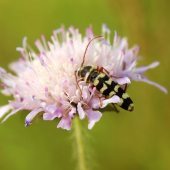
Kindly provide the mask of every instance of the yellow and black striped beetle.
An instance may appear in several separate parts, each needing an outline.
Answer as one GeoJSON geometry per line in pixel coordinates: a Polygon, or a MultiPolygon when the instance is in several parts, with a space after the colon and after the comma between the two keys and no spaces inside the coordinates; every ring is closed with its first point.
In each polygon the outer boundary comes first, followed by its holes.
{"type": "MultiPolygon", "coordinates": [[[[118,103],[116,104],[119,106],[124,109],[129,111],[133,111],[134,110],[134,106],[133,102],[126,92],[126,89],[127,85],[125,85],[125,89],[122,89],[121,86],[114,82],[110,77],[115,77],[113,76],[109,76],[109,72],[105,69],[102,66],[99,70],[99,67],[95,68],[92,66],[83,66],[85,58],[85,55],[88,47],[91,42],[92,41],[97,38],[101,37],[103,36],[97,36],[90,40],[87,46],[86,47],[83,58],[83,61],[80,68],[76,71],[79,77],[81,78],[88,83],[91,83],[94,88],[95,86],[97,90],[105,96],[105,98],[110,98],[115,95],[119,96],[121,101],[118,103]],[[106,72],[105,74],[103,71],[103,70],[106,72]]],[[[99,99],[101,98],[95,93],[99,99]]],[[[118,111],[114,105],[116,111],[118,112],[118,111]]],[[[79,86],[79,89],[81,92],[80,88],[79,86]]],[[[77,82],[77,79],[76,80],[77,82]]],[[[77,83],[78,85],[78,82],[77,83]]],[[[101,100],[100,101],[101,103],[101,100]]]]}

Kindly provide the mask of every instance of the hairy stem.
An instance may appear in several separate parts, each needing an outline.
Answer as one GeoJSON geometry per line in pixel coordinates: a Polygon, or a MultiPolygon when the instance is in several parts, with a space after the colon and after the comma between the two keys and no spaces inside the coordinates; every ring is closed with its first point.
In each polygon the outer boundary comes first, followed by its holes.
{"type": "Polygon", "coordinates": [[[84,148],[83,137],[81,124],[78,116],[75,116],[74,123],[74,130],[75,142],[76,146],[75,146],[77,151],[77,155],[76,156],[78,160],[78,169],[81,170],[88,170],[86,163],[85,151],[84,148]]]}

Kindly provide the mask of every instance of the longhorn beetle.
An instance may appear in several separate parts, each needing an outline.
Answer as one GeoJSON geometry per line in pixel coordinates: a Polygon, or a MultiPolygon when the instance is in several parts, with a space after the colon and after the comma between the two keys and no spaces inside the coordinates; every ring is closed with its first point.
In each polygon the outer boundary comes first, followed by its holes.
{"type": "MultiPolygon", "coordinates": [[[[82,63],[80,68],[75,72],[76,82],[78,86],[79,90],[82,96],[82,93],[77,81],[76,73],[78,72],[78,76],[88,83],[92,83],[93,87],[96,87],[97,90],[105,96],[105,98],[110,98],[114,95],[116,95],[120,97],[120,102],[116,104],[124,109],[129,111],[133,111],[134,110],[134,106],[132,101],[131,99],[126,92],[127,84],[125,84],[125,89],[122,89],[118,84],[113,81],[110,77],[118,78],[120,77],[109,76],[109,72],[104,68],[103,67],[99,68],[100,67],[95,68],[92,66],[83,66],[85,59],[86,52],[88,47],[91,42],[92,41],[97,38],[101,37],[103,36],[97,36],[90,40],[86,47],[84,54],[82,63]],[[103,70],[106,72],[105,74],[103,71],[103,70]]],[[[97,97],[99,98],[100,102],[100,107],[102,106],[102,102],[99,96],[96,92],[94,92],[97,97]]],[[[113,107],[114,106],[116,111],[118,112],[118,111],[113,103],[113,107]]]]}

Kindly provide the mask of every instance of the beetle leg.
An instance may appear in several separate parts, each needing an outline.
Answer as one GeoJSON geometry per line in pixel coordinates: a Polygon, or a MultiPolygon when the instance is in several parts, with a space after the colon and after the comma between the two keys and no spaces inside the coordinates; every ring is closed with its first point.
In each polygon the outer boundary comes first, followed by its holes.
{"type": "Polygon", "coordinates": [[[110,74],[109,71],[108,71],[103,67],[102,66],[99,70],[99,72],[103,72],[104,69],[105,71],[108,75],[110,74]]]}
{"type": "Polygon", "coordinates": [[[126,93],[127,88],[127,84],[125,84],[124,90],[126,93]]]}
{"type": "Polygon", "coordinates": [[[97,72],[100,72],[99,66],[97,66],[97,72]]]}
{"type": "Polygon", "coordinates": [[[114,106],[116,113],[119,113],[119,111],[116,107],[114,103],[110,103],[114,106]]]}
{"type": "Polygon", "coordinates": [[[95,92],[93,93],[99,98],[100,102],[100,109],[102,106],[102,101],[100,96],[95,92]]]}

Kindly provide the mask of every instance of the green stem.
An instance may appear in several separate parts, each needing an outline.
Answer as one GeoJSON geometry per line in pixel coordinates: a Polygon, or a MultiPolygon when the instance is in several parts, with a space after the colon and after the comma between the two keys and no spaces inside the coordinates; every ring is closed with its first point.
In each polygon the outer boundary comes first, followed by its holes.
{"type": "Polygon", "coordinates": [[[78,169],[81,170],[88,170],[86,164],[85,152],[84,147],[83,138],[82,129],[79,118],[78,116],[75,116],[74,123],[74,134],[76,142],[76,146],[78,161],[78,169]]]}

